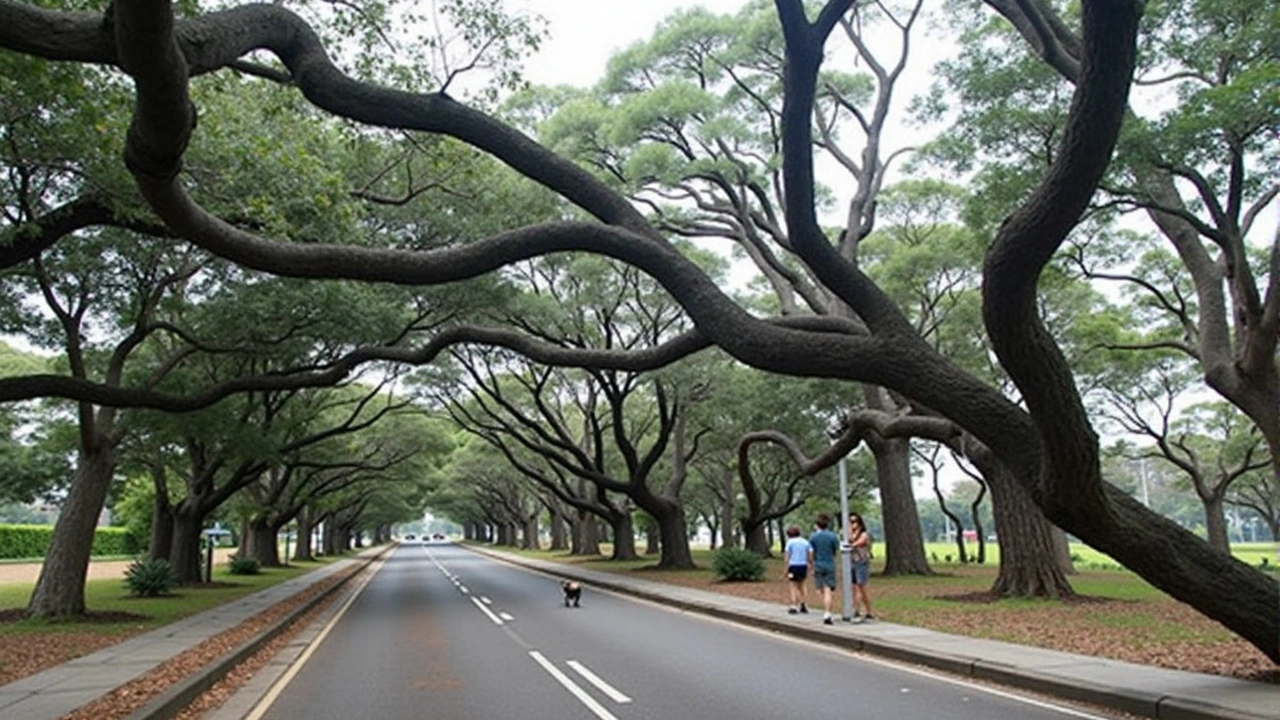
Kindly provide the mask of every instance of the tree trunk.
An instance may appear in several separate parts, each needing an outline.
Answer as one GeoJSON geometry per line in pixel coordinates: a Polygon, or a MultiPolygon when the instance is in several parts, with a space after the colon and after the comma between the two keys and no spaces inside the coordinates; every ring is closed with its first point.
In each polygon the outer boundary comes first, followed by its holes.
{"type": "Polygon", "coordinates": [[[1077,574],[1072,557],[1068,538],[1066,532],[1051,524],[1051,530],[1054,547],[1054,553],[1057,559],[1059,567],[1066,576],[1077,574]]]}
{"type": "Polygon", "coordinates": [[[73,481],[54,528],[49,548],[27,609],[31,617],[52,618],[82,615],[86,610],[84,593],[90,555],[96,527],[113,477],[116,464],[113,449],[107,445],[81,452],[73,481]]]}
{"type": "MultiPolygon", "coordinates": [[[[721,485],[721,491],[720,526],[723,530],[723,537],[722,546],[727,547],[734,547],[738,544],[734,535],[737,526],[734,522],[734,486],[735,474],[732,468],[727,467],[722,470],[721,485]]],[[[767,542],[763,547],[767,550],[767,542]]]]}
{"type": "Polygon", "coordinates": [[[195,585],[203,582],[201,567],[201,534],[203,522],[203,515],[197,514],[184,501],[177,506],[173,515],[174,536],[168,560],[181,585],[195,585]]]}
{"type": "Polygon", "coordinates": [[[539,525],[539,517],[540,513],[535,513],[525,519],[525,521],[522,535],[523,539],[522,548],[528,550],[540,550],[539,525]]]}
{"type": "Polygon", "coordinates": [[[250,537],[251,557],[255,558],[262,567],[279,567],[280,563],[277,539],[277,527],[264,520],[254,520],[249,522],[247,533],[250,537]]]}
{"type": "Polygon", "coordinates": [[[645,523],[645,536],[646,546],[644,551],[645,555],[652,555],[659,554],[665,546],[665,539],[660,542],[660,530],[659,525],[651,520],[645,523]]]}
{"type": "Polygon", "coordinates": [[[658,567],[662,569],[681,570],[697,569],[692,557],[687,535],[687,525],[683,506],[678,502],[660,502],[648,510],[657,523],[661,539],[661,553],[658,567]]]}
{"type": "Polygon", "coordinates": [[[172,514],[172,507],[167,495],[162,496],[157,495],[153,508],[151,527],[148,549],[148,559],[167,559],[170,555],[174,532],[172,514]]]}
{"type": "Polygon", "coordinates": [[[766,558],[773,557],[771,544],[766,533],[767,522],[744,518],[742,522],[742,530],[745,549],[750,550],[766,558]]]}
{"type": "Polygon", "coordinates": [[[323,525],[321,540],[324,555],[333,556],[339,554],[337,532],[332,517],[328,517],[323,525]]]}
{"type": "Polygon", "coordinates": [[[599,556],[601,553],[599,531],[595,520],[595,516],[585,511],[578,511],[574,535],[576,548],[573,553],[574,555],[591,556],[599,556]]]}
{"type": "Polygon", "coordinates": [[[550,550],[555,551],[563,551],[569,547],[566,531],[566,523],[562,514],[557,511],[550,511],[550,550]]]}
{"type": "Polygon", "coordinates": [[[254,540],[251,530],[250,520],[242,518],[239,523],[238,538],[236,554],[243,557],[249,557],[253,556],[254,540]]]}
{"type": "Polygon", "coordinates": [[[1201,497],[1205,515],[1207,539],[1210,546],[1225,553],[1230,555],[1230,544],[1228,533],[1223,500],[1220,493],[1215,492],[1205,497],[1201,497]]]}
{"type": "Polygon", "coordinates": [[[1001,597],[1025,597],[1060,598],[1073,597],[1075,593],[1063,569],[1059,538],[1063,534],[1046,519],[1025,491],[1002,465],[982,468],[991,491],[993,512],[1000,549],[999,570],[991,591],[1001,597]]]}
{"type": "Polygon", "coordinates": [[[304,506],[299,512],[297,518],[297,528],[295,549],[293,555],[293,560],[297,562],[306,562],[314,560],[313,554],[312,539],[313,526],[311,521],[312,517],[312,510],[304,506]]]}
{"type": "Polygon", "coordinates": [[[885,562],[884,575],[927,575],[932,573],[927,561],[917,507],[912,489],[909,439],[877,439],[868,443],[874,455],[881,501],[884,532],[885,562]]]}
{"type": "Polygon", "coordinates": [[[632,513],[623,511],[610,514],[609,523],[613,536],[613,552],[610,559],[617,561],[627,561],[639,559],[635,549],[635,538],[632,513]]]}
{"type": "MultiPolygon", "coordinates": [[[[934,489],[935,497],[942,513],[956,530],[955,541],[957,546],[958,560],[962,565],[969,562],[967,550],[964,538],[963,524],[958,515],[947,506],[945,498],[939,486],[935,474],[934,489]]],[[[980,527],[976,530],[981,531],[980,527]]]]}

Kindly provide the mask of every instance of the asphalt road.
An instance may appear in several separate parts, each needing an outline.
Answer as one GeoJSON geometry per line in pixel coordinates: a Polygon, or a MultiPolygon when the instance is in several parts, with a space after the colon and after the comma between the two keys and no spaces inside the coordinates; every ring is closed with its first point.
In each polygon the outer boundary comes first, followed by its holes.
{"type": "Polygon", "coordinates": [[[871,720],[935,719],[1022,720],[1101,717],[895,665],[586,588],[580,609],[565,608],[557,580],[446,544],[401,544],[296,668],[292,678],[261,716],[272,720],[373,718],[395,720],[402,718],[639,719],[759,719],[837,717],[871,720]]]}

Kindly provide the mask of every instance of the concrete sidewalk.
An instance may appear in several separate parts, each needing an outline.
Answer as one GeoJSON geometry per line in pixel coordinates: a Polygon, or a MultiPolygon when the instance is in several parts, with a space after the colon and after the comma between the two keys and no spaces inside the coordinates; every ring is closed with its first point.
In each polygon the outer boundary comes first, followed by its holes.
{"type": "MultiPolygon", "coordinates": [[[[1148,717],[1170,720],[1280,720],[1280,686],[1157,668],[942,633],[880,621],[823,625],[818,615],[786,615],[777,604],[724,595],[527,558],[488,549],[471,547],[475,551],[547,574],[581,580],[594,589],[609,589],[674,607],[887,658],[936,668],[964,677],[994,681],[1007,686],[1085,702],[1148,717]]],[[[354,563],[366,562],[389,548],[383,547],[340,561],[293,580],[0,688],[0,718],[19,720],[54,720],[96,699],[201,642],[354,563]]],[[[241,720],[297,658],[355,587],[341,589],[338,600],[216,711],[208,715],[209,720],[241,720]]],[[[129,720],[157,720],[168,716],[154,700],[129,720]]],[[[211,665],[196,675],[212,675],[215,671],[211,665]]]]}

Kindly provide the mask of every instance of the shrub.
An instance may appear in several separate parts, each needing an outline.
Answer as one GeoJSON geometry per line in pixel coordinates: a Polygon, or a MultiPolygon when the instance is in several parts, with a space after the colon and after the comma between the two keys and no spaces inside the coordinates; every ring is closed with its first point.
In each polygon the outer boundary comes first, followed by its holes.
{"type": "Polygon", "coordinates": [[[125,572],[125,585],[135,596],[153,597],[166,594],[178,584],[178,578],[167,560],[158,558],[140,559],[133,562],[125,572]]]}
{"type": "Polygon", "coordinates": [[[243,556],[236,554],[230,556],[228,564],[228,572],[233,575],[254,575],[259,574],[261,567],[259,562],[256,558],[243,556]]]}
{"type": "Polygon", "coordinates": [[[763,559],[756,553],[746,549],[729,547],[717,550],[713,557],[713,571],[718,578],[730,581],[757,581],[763,578],[765,571],[763,559]]]}
{"type": "Polygon", "coordinates": [[[0,558],[10,559],[31,558],[38,558],[44,556],[48,551],[53,529],[51,525],[0,525],[0,558]]]}
{"type": "Polygon", "coordinates": [[[139,551],[136,541],[126,528],[120,527],[99,527],[95,531],[91,552],[91,556],[108,556],[131,555],[139,551]]]}
{"type": "MultiPolygon", "coordinates": [[[[20,525],[2,524],[0,528],[0,559],[23,559],[40,558],[47,554],[52,540],[53,525],[20,525]]],[[[95,531],[91,552],[91,556],[124,556],[136,554],[142,547],[123,527],[98,527],[95,531]]]]}

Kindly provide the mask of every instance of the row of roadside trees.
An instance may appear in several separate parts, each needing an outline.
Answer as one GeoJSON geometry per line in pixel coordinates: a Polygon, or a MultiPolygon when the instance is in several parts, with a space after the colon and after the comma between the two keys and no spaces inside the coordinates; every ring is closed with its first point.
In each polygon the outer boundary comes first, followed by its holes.
{"type": "MultiPolygon", "coordinates": [[[[489,510],[520,494],[513,516],[603,517],[620,537],[638,508],[653,523],[665,566],[688,565],[689,477],[702,479],[704,518],[740,531],[748,547],[767,548],[767,526],[816,489],[809,479],[861,446],[882,507],[889,572],[929,572],[912,486],[912,452],[940,444],[989,490],[1001,542],[1000,594],[1069,596],[1065,529],[1279,658],[1275,582],[1226,554],[1214,523],[1228,497],[1273,518],[1280,426],[1274,358],[1280,294],[1265,290],[1278,274],[1250,248],[1251,226],[1278,192],[1265,179],[1277,156],[1268,107],[1267,10],[1258,3],[1141,7],[1135,3],[1084,3],[1079,16],[1041,4],[990,2],[982,24],[955,26],[960,52],[920,111],[955,123],[926,148],[893,147],[888,121],[924,6],[747,2],[736,16],[683,13],[616,59],[595,89],[530,89],[499,109],[480,95],[462,103],[448,93],[455,71],[377,49],[395,38],[370,25],[348,55],[324,36],[380,15],[252,5],[153,23],[175,9],[115,4],[110,19],[0,1],[0,45],[11,50],[9,192],[7,327],[66,355],[66,370],[0,379],[0,399],[62,402],[77,437],[77,465],[54,548],[30,607],[37,614],[77,613],[73,575],[83,575],[86,513],[101,508],[124,457],[149,469],[162,519],[170,472],[186,484],[170,509],[170,557],[182,563],[187,529],[235,495],[262,516],[263,532],[282,516],[266,510],[281,488],[360,464],[358,475],[378,480],[427,444],[340,441],[401,413],[445,414],[469,436],[432,489],[432,501],[489,510]],[[1112,483],[1098,429],[1146,433],[1149,451],[1182,468],[1202,496],[1211,543],[1153,511],[1112,483]],[[1147,115],[1127,101],[1133,78],[1169,84],[1184,102],[1147,115]],[[1153,389],[1183,390],[1198,375],[1227,402],[1197,416],[1153,389]],[[738,289],[698,243],[716,242],[753,268],[754,284],[738,289]],[[1118,212],[1141,210],[1176,251],[1161,254],[1150,235],[1116,228],[1118,212]],[[814,156],[826,156],[844,175],[831,188],[817,181],[814,156]],[[1136,293],[1117,302],[1093,282],[1122,281],[1136,293]],[[890,186],[890,167],[910,160],[914,181],[890,186]],[[900,39],[887,56],[871,37],[900,39]],[[361,367],[365,383],[337,389],[361,367]]],[[[502,80],[533,31],[488,2],[443,3],[502,80]]]]}

